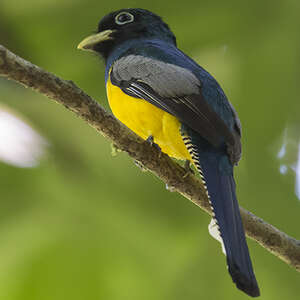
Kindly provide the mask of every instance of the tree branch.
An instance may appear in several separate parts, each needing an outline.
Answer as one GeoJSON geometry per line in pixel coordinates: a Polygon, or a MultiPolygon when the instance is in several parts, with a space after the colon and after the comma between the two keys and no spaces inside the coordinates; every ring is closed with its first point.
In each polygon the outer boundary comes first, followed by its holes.
{"type": "MultiPolygon", "coordinates": [[[[178,192],[211,215],[210,206],[203,186],[199,179],[193,175],[185,176],[186,172],[181,166],[167,156],[145,142],[117,120],[109,113],[104,110],[98,103],[80,89],[71,81],[64,80],[19,57],[0,45],[0,75],[29,87],[63,105],[87,122],[91,126],[110,140],[121,150],[126,152],[134,159],[138,161],[162,180],[166,184],[173,189],[178,192]]],[[[240,208],[246,234],[283,261],[292,266],[298,271],[300,271],[300,241],[290,237],[265,221],[242,208],[240,208]]]]}

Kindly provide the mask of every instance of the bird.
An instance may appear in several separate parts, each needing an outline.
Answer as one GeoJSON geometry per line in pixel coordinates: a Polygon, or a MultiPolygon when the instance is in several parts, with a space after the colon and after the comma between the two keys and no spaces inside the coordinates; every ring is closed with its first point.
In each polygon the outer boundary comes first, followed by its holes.
{"type": "Polygon", "coordinates": [[[178,49],[175,35],[161,17],[154,13],[140,8],[119,9],[106,15],[99,21],[97,31],[80,42],[77,48],[95,53],[104,60],[106,89],[109,105],[115,117],[144,140],[156,145],[165,153],[171,157],[193,163],[199,173],[206,190],[212,211],[211,231],[216,231],[226,256],[227,268],[238,289],[253,297],[259,296],[260,292],[252,266],[236,195],[236,189],[233,170],[241,158],[241,124],[236,112],[221,87],[211,74],[199,65],[194,60],[178,49]]]}

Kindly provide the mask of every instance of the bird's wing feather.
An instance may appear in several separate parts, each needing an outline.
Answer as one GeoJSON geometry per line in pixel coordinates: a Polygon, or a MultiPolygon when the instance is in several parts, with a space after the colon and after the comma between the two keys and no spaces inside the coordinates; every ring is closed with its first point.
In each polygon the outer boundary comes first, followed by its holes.
{"type": "Polygon", "coordinates": [[[234,133],[208,103],[204,98],[201,91],[201,81],[189,70],[182,67],[155,59],[138,55],[131,54],[118,59],[113,65],[110,75],[112,84],[119,86],[124,92],[132,96],[144,99],[175,116],[183,123],[189,126],[197,132],[214,146],[218,146],[224,142],[228,145],[229,153],[233,158],[233,163],[237,162],[240,156],[240,148],[235,146],[240,143],[239,136],[234,133]]]}

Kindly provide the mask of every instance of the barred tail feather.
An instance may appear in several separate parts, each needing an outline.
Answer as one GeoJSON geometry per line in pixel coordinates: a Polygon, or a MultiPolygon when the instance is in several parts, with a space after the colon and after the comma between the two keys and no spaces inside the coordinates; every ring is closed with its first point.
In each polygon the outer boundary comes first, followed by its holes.
{"type": "Polygon", "coordinates": [[[260,295],[259,289],[257,283],[253,270],[248,248],[246,241],[238,204],[235,191],[235,182],[233,176],[233,168],[226,155],[220,151],[202,151],[188,135],[183,134],[184,141],[189,151],[193,161],[199,172],[207,191],[208,196],[213,212],[214,225],[220,233],[220,240],[223,245],[223,249],[226,255],[228,269],[233,281],[239,289],[251,296],[256,297],[260,295]]]}

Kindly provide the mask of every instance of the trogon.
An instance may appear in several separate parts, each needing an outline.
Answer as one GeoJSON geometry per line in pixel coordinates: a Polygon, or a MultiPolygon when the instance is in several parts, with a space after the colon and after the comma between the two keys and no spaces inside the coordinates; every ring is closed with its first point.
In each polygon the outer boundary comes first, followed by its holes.
{"type": "Polygon", "coordinates": [[[176,39],[169,27],[158,15],[143,9],[122,9],[104,16],[99,23],[97,33],[86,38],[78,45],[79,49],[92,51],[102,56],[106,65],[105,77],[107,94],[110,106],[115,117],[142,138],[153,142],[159,146],[161,151],[177,159],[191,161],[198,170],[206,188],[213,213],[213,218],[209,228],[217,233],[217,238],[221,241],[230,274],[237,287],[254,298],[260,294],[250,258],[235,191],[235,183],[233,175],[233,168],[238,162],[241,156],[241,126],[235,110],[228,100],[221,87],[213,77],[193,60],[177,48],[176,39]]]}

